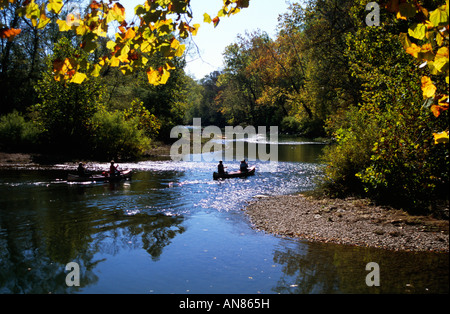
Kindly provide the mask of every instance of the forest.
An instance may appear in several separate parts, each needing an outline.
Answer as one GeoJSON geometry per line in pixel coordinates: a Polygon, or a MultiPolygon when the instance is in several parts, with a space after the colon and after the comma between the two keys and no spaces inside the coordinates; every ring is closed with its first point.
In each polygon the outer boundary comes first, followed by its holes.
{"type": "MultiPolygon", "coordinates": [[[[324,151],[324,175],[319,183],[323,191],[334,196],[355,194],[407,205],[414,209],[431,211],[443,201],[448,202],[449,162],[448,139],[448,47],[449,43],[448,0],[401,0],[379,1],[378,22],[376,26],[367,26],[367,16],[374,12],[366,9],[367,0],[309,0],[291,3],[287,12],[280,16],[275,39],[262,31],[244,32],[223,51],[224,68],[214,72],[197,81],[185,74],[186,43],[194,39],[199,26],[189,24],[185,18],[202,12],[190,12],[189,0],[145,1],[135,9],[141,25],[127,24],[122,7],[118,1],[90,1],[82,23],[67,26],[64,22],[71,16],[67,8],[70,3],[82,5],[83,1],[0,0],[0,151],[45,152],[98,160],[140,158],[154,143],[170,141],[170,128],[180,124],[191,124],[193,118],[200,117],[203,125],[245,125],[278,126],[281,133],[316,138],[330,138],[333,142],[324,151]],[[115,22],[119,31],[113,35],[104,27],[115,22]],[[169,14],[179,15],[176,21],[169,14]]],[[[205,14],[205,23],[218,24],[221,18],[235,14],[243,14],[252,1],[224,0],[223,8],[214,19],[205,14]]]]}

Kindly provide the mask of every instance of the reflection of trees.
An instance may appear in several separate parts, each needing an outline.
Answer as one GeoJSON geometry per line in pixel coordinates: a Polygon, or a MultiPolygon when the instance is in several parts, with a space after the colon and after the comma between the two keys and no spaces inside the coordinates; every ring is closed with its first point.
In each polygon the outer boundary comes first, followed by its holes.
{"type": "MultiPolygon", "coordinates": [[[[185,219],[180,216],[168,216],[155,212],[142,210],[150,200],[136,201],[140,197],[130,197],[121,191],[120,186],[116,186],[111,197],[109,185],[97,185],[93,187],[62,186],[54,188],[26,186],[12,192],[12,186],[0,189],[0,293],[71,293],[97,282],[98,278],[95,272],[96,265],[104,260],[99,256],[107,254],[115,255],[123,249],[144,249],[157,261],[163,250],[177,234],[185,232],[181,224],[185,219]],[[77,262],[80,266],[81,273],[80,279],[81,287],[66,287],[65,280],[67,273],[64,266],[70,262],[77,262]],[[142,209],[132,213],[126,212],[131,206],[142,209]]],[[[148,184],[141,187],[144,191],[148,189],[148,184]]],[[[132,192],[141,194],[140,190],[132,192]]]]}
{"type": "Polygon", "coordinates": [[[155,221],[151,224],[147,224],[142,227],[143,231],[142,237],[143,247],[152,257],[153,260],[158,260],[161,254],[164,247],[170,244],[171,241],[177,234],[181,234],[185,231],[184,227],[180,226],[179,225],[183,219],[178,217],[168,217],[164,215],[160,214],[155,217],[155,221]]]}
{"type": "MultiPolygon", "coordinates": [[[[288,249],[284,252],[278,251],[274,252],[274,262],[283,265],[282,270],[285,275],[278,281],[277,286],[272,289],[278,293],[293,293],[297,294],[314,293],[332,293],[336,291],[336,281],[337,277],[336,270],[332,263],[332,254],[326,250],[308,251],[306,254],[298,253],[304,250],[298,250],[288,249]]],[[[304,243],[302,245],[307,247],[304,243]]]]}
{"type": "Polygon", "coordinates": [[[298,247],[294,249],[279,250],[274,252],[274,262],[281,264],[284,275],[273,289],[277,293],[303,294],[308,293],[448,293],[449,272],[448,268],[449,264],[448,254],[395,252],[378,249],[319,243],[305,243],[299,242],[298,247]],[[370,273],[364,269],[368,262],[377,262],[380,266],[380,273],[381,283],[380,287],[368,287],[365,282],[366,275],[370,273]]]}

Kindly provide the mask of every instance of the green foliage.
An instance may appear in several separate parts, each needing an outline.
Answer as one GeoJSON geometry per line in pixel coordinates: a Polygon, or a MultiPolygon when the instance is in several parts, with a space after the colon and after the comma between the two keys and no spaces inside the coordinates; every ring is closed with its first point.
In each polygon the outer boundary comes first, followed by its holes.
{"type": "Polygon", "coordinates": [[[134,159],[142,155],[150,146],[151,140],[145,135],[145,131],[140,122],[140,117],[128,117],[124,112],[117,112],[100,111],[95,113],[92,119],[92,137],[90,143],[92,147],[91,150],[96,158],[106,160],[113,158],[128,159],[134,159]]]}
{"type": "Polygon", "coordinates": [[[224,116],[216,100],[216,98],[222,89],[217,84],[220,75],[220,71],[215,71],[201,79],[198,83],[191,79],[190,79],[187,86],[188,90],[188,98],[187,102],[189,106],[185,116],[184,121],[187,124],[191,124],[193,118],[200,117],[202,118],[202,124],[207,125],[215,125],[223,128],[226,124],[224,116]]]}
{"type": "Polygon", "coordinates": [[[375,141],[374,135],[378,134],[379,128],[376,121],[369,112],[362,110],[355,106],[353,106],[332,117],[328,123],[329,130],[333,133],[336,143],[325,148],[323,158],[326,164],[324,171],[324,176],[321,180],[321,188],[334,196],[342,196],[355,193],[363,193],[361,181],[356,175],[370,164],[371,154],[371,150],[375,141]]]}
{"type": "Polygon", "coordinates": [[[137,128],[143,131],[144,134],[149,137],[153,137],[157,135],[161,126],[160,121],[148,110],[144,107],[143,102],[139,102],[138,100],[133,100],[130,106],[123,111],[125,120],[129,120],[136,119],[137,123],[137,128]]]}
{"type": "Polygon", "coordinates": [[[55,47],[54,54],[47,60],[48,68],[42,78],[35,86],[41,102],[31,107],[32,115],[35,121],[43,129],[42,138],[43,148],[51,152],[78,157],[96,158],[106,160],[113,158],[136,158],[148,148],[150,143],[150,137],[157,135],[162,123],[145,107],[142,102],[136,99],[129,103],[122,97],[118,110],[107,111],[106,106],[107,91],[111,98],[117,95],[106,89],[106,82],[99,79],[86,80],[81,83],[72,83],[65,80],[58,81],[54,79],[53,64],[64,56],[77,59],[79,63],[88,66],[87,55],[81,51],[73,47],[68,39],[63,38],[55,47]]]}
{"type": "Polygon", "coordinates": [[[0,149],[8,151],[33,151],[37,146],[40,132],[36,125],[31,121],[27,121],[18,111],[15,111],[0,118],[0,149]]]}
{"type": "Polygon", "coordinates": [[[297,117],[291,116],[287,116],[282,119],[280,126],[281,128],[281,132],[291,134],[297,134],[311,138],[323,137],[326,133],[324,129],[324,122],[318,118],[310,119],[305,117],[299,120],[297,117]]]}
{"type": "Polygon", "coordinates": [[[430,123],[430,115],[427,110],[410,104],[404,106],[397,106],[392,112],[388,111],[383,114],[384,121],[380,121],[380,128],[371,152],[371,159],[368,167],[357,174],[365,187],[365,191],[374,197],[387,200],[394,204],[407,205],[409,210],[423,210],[426,204],[432,203],[437,199],[443,199],[447,198],[449,177],[448,171],[449,167],[449,160],[448,149],[443,145],[435,146],[430,131],[437,123],[430,123]]]}
{"type": "MultiPolygon", "coordinates": [[[[398,36],[404,22],[386,16],[386,23],[379,27],[361,27],[354,33],[348,34],[346,55],[352,74],[360,86],[359,104],[351,109],[340,111],[329,119],[327,127],[336,139],[336,144],[327,149],[324,156],[328,166],[324,169],[325,175],[322,187],[334,194],[357,193],[403,207],[408,210],[426,212],[430,203],[447,197],[449,157],[447,148],[433,146],[432,131],[445,127],[446,120],[434,118],[428,109],[421,106],[423,99],[421,90],[420,77],[413,59],[405,53],[398,36]]],[[[447,112],[441,114],[446,117],[447,112]]]]}
{"type": "Polygon", "coordinates": [[[287,116],[286,118],[285,116],[281,122],[281,132],[288,133],[292,134],[299,133],[301,128],[301,123],[295,117],[291,116],[287,116]]]}
{"type": "MultiPolygon", "coordinates": [[[[149,85],[145,78],[142,77],[142,74],[138,75],[137,85],[134,89],[133,94],[143,102],[143,106],[151,113],[158,118],[160,125],[158,139],[167,141],[170,137],[170,131],[174,126],[182,124],[185,113],[187,110],[187,77],[183,70],[185,63],[184,59],[174,57],[173,61],[177,66],[171,73],[170,77],[165,84],[155,86],[149,85]]],[[[157,66],[163,58],[160,56],[156,56],[150,61],[157,66]]]]}
{"type": "Polygon", "coordinates": [[[63,81],[56,81],[54,78],[53,65],[55,61],[60,60],[61,55],[68,55],[72,58],[78,59],[81,62],[86,62],[86,55],[74,48],[68,39],[63,38],[55,47],[53,56],[47,60],[47,70],[35,86],[40,102],[30,108],[36,121],[43,130],[43,144],[49,151],[77,155],[89,150],[87,139],[90,135],[91,129],[91,125],[90,121],[94,114],[102,108],[103,90],[97,80],[92,80],[86,81],[80,84],[63,81]]]}

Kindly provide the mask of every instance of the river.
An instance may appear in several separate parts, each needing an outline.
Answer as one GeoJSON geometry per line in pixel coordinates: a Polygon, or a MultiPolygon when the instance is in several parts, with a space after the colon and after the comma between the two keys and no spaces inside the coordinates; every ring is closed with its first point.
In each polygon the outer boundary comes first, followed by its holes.
{"type": "MultiPolygon", "coordinates": [[[[214,294],[218,293],[245,294],[364,293],[448,293],[448,254],[396,252],[377,249],[307,242],[270,235],[253,228],[243,210],[247,202],[263,195],[276,195],[293,193],[314,189],[314,176],[320,175],[318,157],[324,145],[297,138],[280,139],[278,172],[257,171],[254,177],[212,181],[212,173],[216,168],[216,162],[157,160],[118,165],[123,168],[133,169],[133,180],[114,183],[68,183],[65,179],[70,171],[74,169],[74,164],[60,164],[37,169],[13,169],[0,171],[0,293],[73,293],[214,294]],[[368,262],[376,262],[380,268],[380,286],[370,286],[366,284],[368,262]],[[80,268],[79,285],[70,286],[65,282],[70,269],[66,270],[66,264],[76,262],[80,268]]],[[[92,169],[106,169],[108,164],[91,164],[92,169]]],[[[250,163],[261,169],[267,165],[259,160],[250,163]]],[[[238,163],[226,162],[229,171],[238,167],[238,163]]]]}

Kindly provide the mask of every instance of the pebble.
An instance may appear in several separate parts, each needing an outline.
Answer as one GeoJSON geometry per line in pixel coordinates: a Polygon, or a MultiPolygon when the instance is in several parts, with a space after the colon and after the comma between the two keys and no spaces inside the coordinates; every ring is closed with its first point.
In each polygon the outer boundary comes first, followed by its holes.
{"type": "Polygon", "coordinates": [[[305,240],[364,246],[379,247],[391,250],[426,251],[449,252],[448,220],[439,223],[446,225],[445,232],[424,232],[420,224],[406,224],[401,212],[377,206],[364,201],[358,202],[354,200],[316,200],[300,195],[274,196],[259,198],[254,202],[248,205],[245,210],[255,228],[283,236],[294,237],[305,240]]]}

